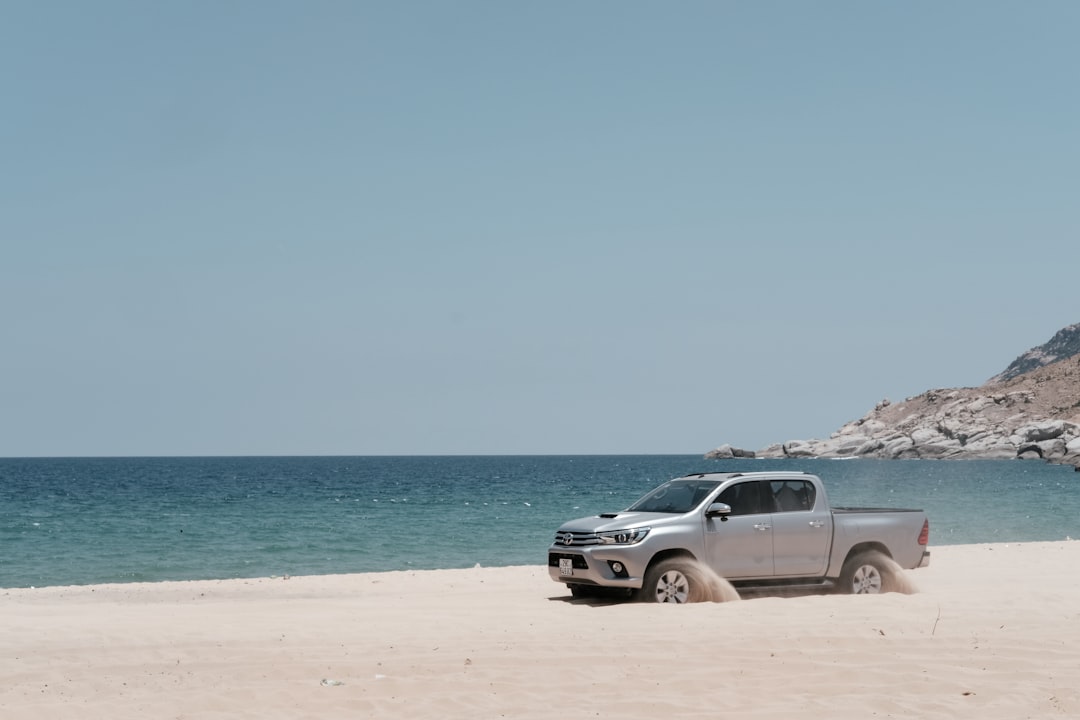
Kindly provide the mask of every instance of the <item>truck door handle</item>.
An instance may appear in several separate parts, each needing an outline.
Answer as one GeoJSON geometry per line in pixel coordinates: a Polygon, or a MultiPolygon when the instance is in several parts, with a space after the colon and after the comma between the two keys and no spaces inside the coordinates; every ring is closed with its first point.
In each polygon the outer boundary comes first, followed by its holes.
{"type": "Polygon", "coordinates": [[[824,523],[823,521],[817,520],[813,520],[808,522],[811,527],[818,528],[823,527],[824,523]]]}
{"type": "Polygon", "coordinates": [[[762,523],[763,524],[756,524],[753,526],[755,530],[760,531],[767,531],[771,529],[771,525],[762,523]]]}

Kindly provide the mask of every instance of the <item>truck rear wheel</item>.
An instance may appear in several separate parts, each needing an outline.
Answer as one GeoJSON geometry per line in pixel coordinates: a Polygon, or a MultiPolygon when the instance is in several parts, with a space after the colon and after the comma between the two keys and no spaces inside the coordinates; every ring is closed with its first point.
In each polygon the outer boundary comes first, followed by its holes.
{"type": "Polygon", "coordinates": [[[674,558],[659,562],[646,572],[639,598],[645,602],[668,603],[679,603],[700,602],[705,599],[706,586],[700,572],[692,562],[682,559],[674,558]]]}
{"type": "Polygon", "coordinates": [[[876,551],[867,551],[853,556],[845,562],[839,580],[839,590],[844,593],[853,594],[877,594],[894,591],[896,587],[896,580],[892,562],[883,553],[876,551]]]}

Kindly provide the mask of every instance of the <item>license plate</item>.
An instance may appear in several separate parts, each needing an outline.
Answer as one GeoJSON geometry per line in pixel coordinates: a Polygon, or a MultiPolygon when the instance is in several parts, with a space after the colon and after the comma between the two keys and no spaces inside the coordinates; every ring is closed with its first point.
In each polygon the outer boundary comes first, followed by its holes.
{"type": "Polygon", "coordinates": [[[573,576],[573,561],[569,558],[559,558],[559,570],[560,576],[573,576]]]}

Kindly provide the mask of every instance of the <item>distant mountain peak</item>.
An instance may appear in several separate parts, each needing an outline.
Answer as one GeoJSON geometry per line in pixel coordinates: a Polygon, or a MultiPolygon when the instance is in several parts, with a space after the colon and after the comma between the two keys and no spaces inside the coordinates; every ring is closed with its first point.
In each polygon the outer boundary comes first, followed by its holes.
{"type": "Polygon", "coordinates": [[[987,385],[1002,383],[1032,371],[1070,357],[1080,354],[1080,323],[1068,326],[1059,331],[1047,342],[1031,349],[1014,360],[1004,371],[988,380],[987,385]]]}

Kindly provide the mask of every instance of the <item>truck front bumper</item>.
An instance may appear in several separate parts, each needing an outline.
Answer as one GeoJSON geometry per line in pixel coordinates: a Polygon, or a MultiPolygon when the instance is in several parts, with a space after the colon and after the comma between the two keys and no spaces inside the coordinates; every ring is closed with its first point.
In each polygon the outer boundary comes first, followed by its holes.
{"type": "Polygon", "coordinates": [[[568,584],[590,585],[615,588],[640,589],[645,562],[639,564],[632,553],[608,548],[590,547],[576,547],[572,549],[559,545],[554,545],[549,549],[548,558],[549,575],[553,581],[568,584]]]}

